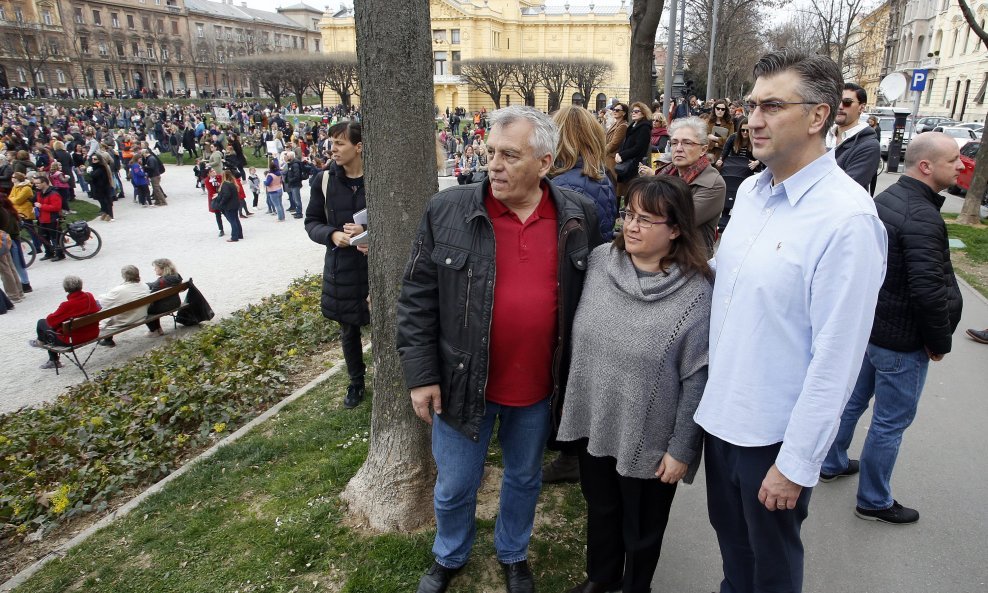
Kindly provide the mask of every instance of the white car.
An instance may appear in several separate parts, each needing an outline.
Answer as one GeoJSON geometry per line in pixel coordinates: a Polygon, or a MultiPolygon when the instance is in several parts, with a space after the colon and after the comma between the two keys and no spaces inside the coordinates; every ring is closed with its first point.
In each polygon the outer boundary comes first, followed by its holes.
{"type": "Polygon", "coordinates": [[[932,129],[935,132],[941,132],[954,139],[958,143],[958,148],[962,147],[969,142],[979,140],[979,136],[972,130],[966,127],[956,126],[939,126],[932,129]]]}
{"type": "Polygon", "coordinates": [[[959,124],[954,127],[962,127],[970,129],[975,132],[979,139],[982,137],[983,130],[984,128],[984,124],[977,122],[966,122],[968,123],[959,124]]]}

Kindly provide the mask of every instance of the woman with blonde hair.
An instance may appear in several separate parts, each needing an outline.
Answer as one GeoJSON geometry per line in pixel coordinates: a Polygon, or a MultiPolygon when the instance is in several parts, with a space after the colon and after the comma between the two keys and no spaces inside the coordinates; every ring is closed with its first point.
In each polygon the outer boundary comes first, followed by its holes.
{"type": "MultiPolygon", "coordinates": [[[[170,259],[164,258],[154,259],[152,263],[156,278],[151,282],[146,283],[151,293],[177,285],[182,282],[182,277],[177,271],[170,259]]],[[[147,313],[148,317],[167,311],[175,309],[181,305],[181,297],[177,294],[152,303],[149,307],[147,313]]],[[[159,336],[163,335],[160,319],[154,319],[146,324],[149,331],[148,336],[159,336]]]]}
{"type": "Polygon", "coordinates": [[[607,241],[612,240],[617,211],[616,196],[612,185],[606,174],[605,131],[590,112],[582,108],[570,105],[562,107],[552,117],[559,129],[559,139],[554,163],[549,172],[549,177],[556,186],[582,193],[596,204],[602,237],[607,241]]]}

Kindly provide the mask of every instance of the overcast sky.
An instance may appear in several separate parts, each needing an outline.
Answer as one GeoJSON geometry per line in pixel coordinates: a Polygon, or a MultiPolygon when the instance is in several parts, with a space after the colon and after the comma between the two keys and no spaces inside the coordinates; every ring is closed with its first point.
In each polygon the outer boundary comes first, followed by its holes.
{"type": "MultiPolygon", "coordinates": [[[[287,6],[296,4],[299,0],[234,0],[234,4],[239,6],[242,1],[246,1],[247,5],[253,8],[272,11],[276,10],[280,6],[287,6]]],[[[620,0],[569,0],[570,6],[586,6],[592,3],[598,6],[620,6],[620,0]]],[[[322,9],[329,5],[331,9],[335,9],[341,4],[340,0],[301,0],[313,8],[322,9]]],[[[565,4],[568,0],[547,0],[546,3],[551,6],[557,5],[561,6],[565,4]]],[[[353,0],[344,0],[348,6],[353,6],[353,0]]],[[[627,6],[631,6],[631,0],[628,0],[627,6]]]]}

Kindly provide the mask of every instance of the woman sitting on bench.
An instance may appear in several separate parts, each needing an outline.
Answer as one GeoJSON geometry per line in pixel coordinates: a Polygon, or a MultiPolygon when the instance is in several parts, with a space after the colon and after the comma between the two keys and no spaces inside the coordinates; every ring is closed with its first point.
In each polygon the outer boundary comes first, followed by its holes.
{"type": "MultiPolygon", "coordinates": [[[[182,282],[182,278],[171,261],[165,258],[153,260],[152,265],[157,278],[147,284],[151,293],[177,285],[182,282]]],[[[153,303],[146,313],[151,316],[168,311],[174,310],[181,306],[180,295],[176,294],[172,296],[153,303]]],[[[164,335],[159,319],[154,319],[146,324],[149,330],[149,336],[164,335]]]]}
{"type": "MultiPolygon", "coordinates": [[[[83,343],[95,339],[99,334],[99,328],[97,324],[86,326],[68,335],[62,334],[62,323],[70,319],[94,313],[100,311],[100,306],[92,294],[82,291],[83,285],[82,280],[76,276],[66,276],[63,281],[63,288],[67,294],[66,300],[51,314],[37,322],[37,339],[28,341],[30,346],[37,347],[43,347],[47,345],[68,346],[74,343],[83,343]]],[[[44,369],[54,369],[64,366],[59,362],[59,353],[48,350],[49,360],[39,368],[44,369]]]]}
{"type": "MultiPolygon", "coordinates": [[[[106,309],[131,302],[137,300],[150,294],[148,287],[141,283],[139,270],[136,266],[126,265],[120,270],[124,282],[97,298],[101,306],[106,309]]],[[[113,316],[106,320],[103,327],[103,332],[111,332],[117,329],[126,327],[141,321],[148,315],[148,306],[144,305],[113,316]]],[[[112,335],[99,340],[99,344],[103,346],[114,347],[115,343],[112,335]]]]}

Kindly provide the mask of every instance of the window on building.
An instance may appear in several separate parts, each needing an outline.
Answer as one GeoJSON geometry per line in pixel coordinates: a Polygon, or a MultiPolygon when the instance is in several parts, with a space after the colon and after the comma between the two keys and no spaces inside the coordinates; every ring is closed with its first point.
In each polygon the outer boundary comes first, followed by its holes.
{"type": "Polygon", "coordinates": [[[233,28],[231,27],[226,27],[225,31],[227,40],[233,40],[233,28]]]}
{"type": "Polygon", "coordinates": [[[175,54],[176,60],[180,62],[183,60],[182,47],[180,46],[176,46],[175,50],[175,54]]]}
{"type": "Polygon", "coordinates": [[[451,43],[454,44],[458,44],[461,42],[460,37],[460,30],[458,29],[452,29],[451,32],[451,43]]]}
{"type": "Polygon", "coordinates": [[[57,40],[49,40],[49,54],[52,56],[59,56],[61,51],[60,45],[57,40]]]}
{"type": "Polygon", "coordinates": [[[293,49],[298,49],[299,47],[298,41],[299,41],[298,37],[296,36],[292,36],[292,39],[293,49]]]}
{"type": "Polygon", "coordinates": [[[432,35],[434,42],[440,43],[444,43],[447,39],[446,30],[444,29],[432,29],[432,35]]]}
{"type": "Polygon", "coordinates": [[[950,81],[949,75],[945,80],[944,92],[942,106],[946,106],[948,102],[949,87],[950,81]]]}
{"type": "Polygon", "coordinates": [[[155,54],[154,47],[152,43],[147,43],[146,47],[147,55],[148,58],[155,58],[155,54]]]}
{"type": "Polygon", "coordinates": [[[100,56],[108,56],[109,53],[107,45],[105,41],[98,41],[98,49],[100,56]]]}
{"type": "Polygon", "coordinates": [[[118,13],[111,12],[110,14],[111,20],[111,26],[118,29],[120,28],[120,24],[119,17],[118,13]]]}
{"type": "Polygon", "coordinates": [[[53,16],[50,10],[44,10],[42,13],[42,19],[45,25],[49,25],[49,26],[54,24],[53,16]]]}
{"type": "Polygon", "coordinates": [[[162,59],[166,61],[169,60],[169,51],[167,46],[163,45],[160,48],[162,59]]]}
{"type": "Polygon", "coordinates": [[[156,32],[160,34],[164,34],[164,21],[160,19],[156,21],[156,32]]]}
{"type": "Polygon", "coordinates": [[[969,26],[965,28],[965,35],[961,53],[968,53],[968,49],[970,38],[971,29],[969,26]]]}
{"type": "Polygon", "coordinates": [[[197,35],[198,38],[204,38],[204,24],[202,23],[196,23],[196,27],[197,35]]]}
{"type": "Polygon", "coordinates": [[[451,73],[454,75],[461,75],[461,68],[459,63],[461,59],[461,51],[451,51],[451,73]]]}
{"type": "Polygon", "coordinates": [[[45,81],[44,72],[40,70],[36,73],[35,77],[35,81],[38,83],[44,83],[45,81]]]}
{"type": "Polygon", "coordinates": [[[171,21],[171,26],[172,34],[174,35],[178,35],[179,33],[179,25],[178,21],[171,21]]]}
{"type": "Polygon", "coordinates": [[[142,26],[143,30],[148,31],[151,29],[150,20],[148,16],[142,16],[141,23],[142,21],[142,26]]]}
{"type": "Polygon", "coordinates": [[[0,20],[6,21],[7,17],[5,9],[3,5],[0,5],[0,20]]]}
{"type": "Polygon", "coordinates": [[[74,19],[77,24],[85,24],[85,21],[83,13],[83,7],[74,7],[74,19]]]}
{"type": "Polygon", "coordinates": [[[319,28],[319,19],[312,19],[312,29],[314,30],[318,30],[319,28]]]}
{"type": "Polygon", "coordinates": [[[216,25],[214,25],[214,36],[217,40],[222,38],[223,30],[222,26],[216,25]]]}
{"type": "Polygon", "coordinates": [[[107,88],[113,88],[113,83],[111,78],[111,74],[109,69],[104,69],[103,73],[104,75],[104,83],[107,88]]]}
{"type": "Polygon", "coordinates": [[[137,42],[132,42],[131,44],[132,56],[135,57],[139,57],[140,53],[139,47],[137,42]]]}
{"type": "Polygon", "coordinates": [[[127,23],[128,29],[134,30],[136,28],[134,16],[128,13],[127,18],[127,23]]]}
{"type": "Polygon", "coordinates": [[[924,101],[924,105],[929,105],[932,97],[932,94],[935,78],[931,77],[927,82],[926,91],[926,95],[924,101]]]}
{"type": "Polygon", "coordinates": [[[500,48],[500,36],[501,36],[500,32],[494,31],[492,34],[492,46],[495,50],[500,48]]]}
{"type": "Polygon", "coordinates": [[[447,67],[447,52],[443,51],[436,51],[434,54],[434,74],[439,76],[448,74],[447,67]]]}
{"type": "Polygon", "coordinates": [[[125,56],[125,52],[124,45],[122,41],[115,41],[115,47],[117,56],[121,58],[125,56]]]}
{"type": "Polygon", "coordinates": [[[56,72],[56,76],[57,82],[61,84],[65,84],[66,82],[66,78],[64,73],[61,69],[57,69],[56,72]]]}
{"type": "Polygon", "coordinates": [[[18,67],[17,70],[19,82],[24,83],[26,83],[26,70],[22,67],[18,67]]]}
{"type": "Polygon", "coordinates": [[[319,51],[320,53],[320,40],[315,38],[314,43],[314,51],[318,53],[319,51]]]}
{"type": "Polygon", "coordinates": [[[22,9],[19,7],[15,7],[14,9],[15,17],[15,21],[20,23],[24,22],[24,18],[22,9]]]}
{"type": "Polygon", "coordinates": [[[80,51],[84,54],[88,54],[90,50],[88,37],[84,36],[79,36],[79,45],[80,51]]]}
{"type": "Polygon", "coordinates": [[[93,10],[93,23],[96,25],[102,25],[101,14],[102,13],[98,10],[93,10]]]}
{"type": "Polygon", "coordinates": [[[955,29],[953,35],[951,46],[950,57],[953,57],[955,54],[959,31],[955,29]]]}
{"type": "Polygon", "coordinates": [[[983,104],[985,99],[986,91],[986,87],[988,87],[988,73],[984,74],[982,82],[977,93],[974,98],[974,102],[977,104],[983,104]]]}

